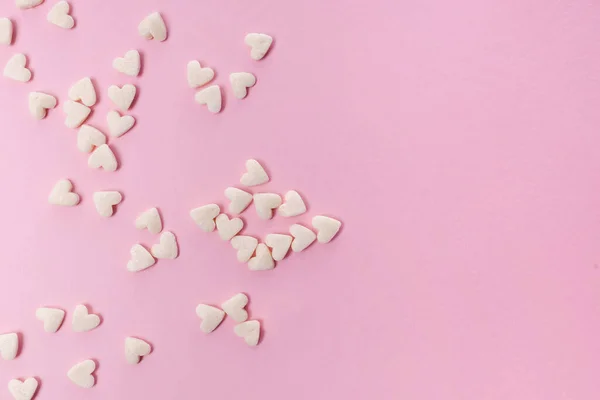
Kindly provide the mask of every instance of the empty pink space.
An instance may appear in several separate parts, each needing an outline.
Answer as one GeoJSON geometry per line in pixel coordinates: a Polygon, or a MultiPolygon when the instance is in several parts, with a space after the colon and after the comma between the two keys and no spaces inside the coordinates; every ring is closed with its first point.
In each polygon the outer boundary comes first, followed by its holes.
{"type": "Polygon", "coordinates": [[[24,12],[8,0],[0,3],[0,17],[9,17],[16,28],[13,46],[0,46],[0,67],[15,53],[25,53],[34,78],[26,84],[0,78],[0,176],[1,192],[0,333],[20,332],[23,347],[15,361],[0,360],[0,399],[10,398],[6,386],[12,378],[38,377],[40,384],[36,399],[200,399],[291,400],[322,399],[591,400],[600,397],[600,189],[600,3],[581,0],[442,0],[300,1],[70,0],[76,28],[64,31],[45,20],[54,0],[24,12]],[[238,185],[248,158],[256,158],[267,168],[272,181],[251,191],[280,193],[297,189],[309,206],[303,216],[260,221],[252,205],[243,215],[247,234],[285,233],[293,222],[309,225],[311,217],[322,214],[339,218],[345,226],[334,240],[288,256],[273,271],[253,272],[237,261],[232,245],[198,229],[188,215],[192,208],[214,202],[226,208],[225,188],[238,185]],[[87,155],[76,149],[76,130],[65,128],[63,108],[70,85],[89,75],[98,89],[99,99],[88,122],[106,133],[106,113],[114,107],[106,95],[109,85],[136,84],[139,97],[129,113],[138,120],[133,130],[110,142],[121,165],[115,173],[87,168],[87,155]],[[262,343],[252,349],[234,334],[231,317],[209,335],[201,333],[195,307],[200,303],[219,305],[237,292],[248,293],[250,317],[263,323],[262,343]],[[149,207],[159,207],[165,228],[176,234],[181,255],[135,275],[125,270],[132,244],[157,244],[159,236],[134,229],[134,219],[149,207]],[[213,69],[224,98],[222,113],[214,115],[195,102],[186,80],[186,64],[193,59],[213,69]],[[61,178],[70,178],[83,200],[74,208],[53,207],[46,200],[53,185],[61,178]],[[139,37],[137,24],[154,10],[162,13],[170,33],[163,43],[139,37]],[[96,386],[86,391],[76,386],[65,376],[70,367],[88,358],[97,361],[96,386]],[[112,218],[104,219],[95,210],[91,195],[102,190],[120,190],[124,198],[112,218]],[[36,90],[57,96],[60,105],[36,122],[28,112],[28,94],[36,90]],[[97,330],[73,333],[70,324],[76,304],[86,304],[103,319],[97,330]],[[55,334],[45,333],[34,312],[40,306],[57,306],[68,312],[62,328],[55,334]],[[271,34],[276,42],[262,61],[252,61],[243,36],[251,31],[271,34]],[[142,54],[142,75],[130,78],[112,69],[112,60],[133,48],[142,54]],[[150,342],[154,351],[137,366],[126,363],[123,342],[130,335],[150,342]],[[258,80],[244,100],[235,99],[228,80],[231,72],[252,72],[258,80]]]}

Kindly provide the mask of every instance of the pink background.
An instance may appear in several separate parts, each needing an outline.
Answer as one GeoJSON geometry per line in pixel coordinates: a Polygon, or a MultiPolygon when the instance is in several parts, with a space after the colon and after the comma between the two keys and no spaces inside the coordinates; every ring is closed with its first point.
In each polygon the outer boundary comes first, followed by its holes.
{"type": "MultiPolygon", "coordinates": [[[[26,52],[35,78],[28,85],[0,79],[2,247],[0,305],[0,332],[20,331],[24,342],[19,358],[10,362],[0,360],[0,383],[16,377],[37,376],[41,381],[38,399],[220,399],[273,400],[336,399],[585,400],[600,397],[600,255],[600,156],[600,2],[583,0],[368,0],[290,1],[72,0],[76,29],[65,32],[44,20],[53,0],[33,10],[20,11],[8,0],[0,3],[0,16],[10,17],[18,26],[13,47],[0,47],[0,66],[15,52],[26,52]],[[281,193],[294,188],[306,197],[310,210],[302,217],[259,222],[253,209],[243,214],[249,235],[286,231],[291,222],[306,222],[321,212],[342,219],[345,228],[334,241],[288,257],[273,272],[253,273],[237,262],[231,245],[194,227],[188,210],[213,201],[225,206],[223,189],[238,182],[247,158],[262,160],[273,181],[260,189],[281,193]],[[60,107],[39,123],[28,114],[27,96],[30,91],[46,91],[59,97],[62,106],[70,85],[83,76],[94,77],[101,99],[88,123],[106,131],[107,86],[135,82],[140,96],[131,113],[139,120],[135,129],[111,143],[122,164],[116,174],[90,169],[75,145],[76,131],[65,128],[60,107]],[[218,304],[241,290],[251,297],[251,315],[264,323],[264,341],[253,349],[233,334],[231,319],[210,335],[201,334],[194,310],[198,303],[218,304]],[[133,228],[134,217],[152,205],[160,208],[166,228],[177,234],[182,256],[135,275],[125,271],[130,246],[137,242],[152,246],[158,237],[133,228]],[[193,58],[214,68],[225,95],[224,112],[215,116],[196,103],[185,79],[185,64],[193,58]],[[47,196],[55,181],[71,177],[83,199],[79,208],[61,208],[47,204],[47,196]],[[97,386],[87,392],[67,381],[67,368],[88,357],[98,361],[97,386]],[[156,9],[164,14],[170,37],[163,43],[145,41],[137,33],[137,23],[156,9]],[[88,304],[105,319],[97,330],[79,335],[70,330],[71,311],[79,303],[88,304]],[[126,197],[113,218],[104,221],[96,212],[90,197],[95,190],[119,189],[126,197]],[[128,334],[145,338],[154,345],[154,353],[137,366],[125,364],[122,341],[128,334]],[[43,304],[67,309],[66,325],[55,335],[44,333],[33,313],[43,304]],[[271,33],[277,42],[262,62],[251,61],[242,37],[252,31],[271,33]],[[111,69],[111,61],[132,48],[143,53],[143,75],[131,79],[111,69]],[[259,81],[244,101],[234,99],[228,83],[229,72],[254,72],[259,81]]],[[[10,398],[6,389],[0,389],[0,399],[10,398]]]]}

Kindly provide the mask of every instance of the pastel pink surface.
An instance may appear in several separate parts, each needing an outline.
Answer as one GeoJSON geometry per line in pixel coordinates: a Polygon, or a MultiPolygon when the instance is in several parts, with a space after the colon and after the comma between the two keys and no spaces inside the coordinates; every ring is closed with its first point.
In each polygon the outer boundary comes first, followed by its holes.
{"type": "Polygon", "coordinates": [[[15,45],[0,48],[0,66],[16,51],[27,54],[34,78],[28,85],[0,79],[2,248],[0,304],[0,332],[19,331],[25,341],[18,359],[0,363],[0,382],[27,376],[40,377],[39,399],[79,400],[83,392],[66,379],[67,369],[88,357],[98,361],[97,386],[85,393],[86,399],[142,399],[206,398],[260,400],[348,399],[491,400],[520,399],[591,399],[600,396],[600,277],[598,245],[600,234],[600,132],[600,3],[584,1],[493,0],[350,1],[268,1],[78,0],[71,2],[76,28],[67,32],[44,20],[53,2],[22,12],[10,0],[0,4],[0,14],[16,22],[15,45]],[[187,214],[191,208],[215,201],[225,207],[224,188],[237,184],[247,158],[261,159],[273,181],[253,192],[298,190],[308,202],[309,213],[290,220],[259,221],[252,207],[243,214],[249,235],[285,231],[292,222],[309,223],[311,217],[322,213],[341,218],[345,227],[336,240],[287,257],[273,272],[251,272],[237,262],[231,245],[196,228],[187,214]],[[107,132],[108,85],[132,82],[138,86],[138,100],[131,111],[138,123],[129,133],[111,142],[122,166],[115,174],[90,169],[76,146],[76,131],[65,128],[61,108],[70,85],[86,75],[94,78],[101,98],[89,122],[107,132]],[[249,295],[251,316],[263,321],[264,337],[258,348],[249,348],[234,333],[231,318],[209,336],[202,334],[194,310],[198,303],[219,304],[241,290],[249,295]],[[132,243],[155,244],[159,237],[134,229],[134,217],[151,206],[159,206],[166,229],[176,233],[182,254],[175,260],[162,260],[145,272],[131,275],[125,268],[132,243]],[[193,101],[194,93],[186,84],[185,65],[193,58],[214,69],[226,99],[222,113],[214,116],[193,101]],[[54,182],[70,177],[83,201],[76,209],[51,206],[45,201],[54,182]],[[170,33],[165,43],[146,41],[137,34],[137,23],[153,10],[162,12],[170,33]],[[26,97],[33,90],[58,95],[60,105],[44,121],[35,121],[29,114],[26,97]],[[98,330],[76,334],[69,329],[73,308],[83,302],[104,318],[98,330]],[[114,217],[106,220],[96,215],[91,194],[98,190],[120,190],[125,196],[114,217]],[[59,306],[67,309],[67,320],[57,335],[46,334],[34,314],[38,306],[59,306]],[[127,365],[123,353],[124,337],[137,335],[153,344],[153,353],[136,366],[127,365]],[[112,70],[111,61],[131,49],[141,50],[144,73],[137,79],[112,70]],[[272,34],[276,42],[261,62],[251,60],[243,35],[256,31],[272,34]],[[244,101],[233,98],[227,75],[236,71],[254,72],[258,81],[244,101]]]}

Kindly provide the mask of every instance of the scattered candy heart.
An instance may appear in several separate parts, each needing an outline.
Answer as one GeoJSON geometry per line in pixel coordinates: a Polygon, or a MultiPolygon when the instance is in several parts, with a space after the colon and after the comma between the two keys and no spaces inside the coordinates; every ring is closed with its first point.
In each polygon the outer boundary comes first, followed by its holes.
{"type": "Polygon", "coordinates": [[[112,137],[119,137],[128,132],[132,128],[135,123],[135,119],[131,116],[127,115],[122,116],[116,111],[112,110],[107,113],[107,121],[109,128],[109,132],[112,137]]]}
{"type": "Polygon", "coordinates": [[[232,238],[231,240],[231,244],[234,249],[237,250],[237,260],[243,263],[248,262],[254,253],[256,248],[258,244],[258,240],[253,237],[240,235],[232,238]]]}
{"type": "Polygon", "coordinates": [[[62,206],[74,206],[78,204],[80,200],[80,196],[76,193],[72,192],[73,186],[71,182],[67,179],[63,179],[58,181],[54,186],[49,196],[48,200],[50,204],[62,206]]]}
{"type": "Polygon", "coordinates": [[[291,226],[289,230],[294,239],[291,246],[294,252],[299,252],[305,249],[316,240],[316,234],[310,229],[298,224],[295,224],[291,226]]]}
{"type": "Polygon", "coordinates": [[[215,307],[203,304],[199,304],[196,308],[196,313],[198,317],[202,319],[201,323],[200,328],[204,333],[210,333],[216,329],[220,325],[223,320],[225,316],[225,312],[215,307]]]}
{"type": "Polygon", "coordinates": [[[77,128],[83,124],[86,120],[91,112],[90,108],[80,103],[74,101],[68,100],[63,104],[63,110],[66,114],[65,125],[69,128],[77,128]]]}
{"type": "Polygon", "coordinates": [[[142,20],[138,27],[138,31],[141,36],[147,39],[154,39],[160,41],[166,40],[167,36],[167,30],[166,26],[162,17],[158,12],[154,12],[142,20]]]}
{"type": "Polygon", "coordinates": [[[95,329],[100,323],[100,318],[98,315],[90,313],[85,305],[77,305],[74,311],[72,321],[72,327],[73,331],[78,332],[86,332],[95,329]]]}
{"type": "Polygon", "coordinates": [[[138,272],[146,269],[155,264],[156,261],[153,257],[149,251],[139,244],[135,244],[130,250],[131,258],[127,265],[127,270],[131,272],[138,272]]]}
{"type": "Polygon", "coordinates": [[[13,379],[9,381],[8,385],[8,389],[11,394],[15,400],[30,400],[34,397],[38,387],[38,382],[36,378],[30,377],[22,381],[17,379],[13,379]]]}
{"type": "Polygon", "coordinates": [[[268,234],[265,239],[265,243],[268,247],[272,248],[272,256],[275,261],[281,261],[287,254],[292,243],[293,238],[291,236],[283,234],[268,234]]]}
{"type": "Polygon", "coordinates": [[[0,357],[4,360],[13,360],[17,355],[19,347],[19,339],[17,333],[9,333],[0,335],[0,357]]]}
{"type": "Polygon", "coordinates": [[[4,76],[13,80],[21,82],[27,82],[31,80],[31,72],[26,66],[27,62],[26,55],[19,53],[10,58],[5,67],[3,72],[4,76]]]}
{"type": "Polygon", "coordinates": [[[248,314],[245,308],[248,303],[248,297],[243,293],[238,293],[228,300],[221,305],[224,312],[231,317],[237,322],[245,322],[248,318],[248,314]]]}
{"type": "Polygon", "coordinates": [[[327,243],[331,241],[336,235],[341,227],[341,222],[335,219],[329,217],[323,216],[315,216],[312,220],[312,225],[317,231],[317,240],[321,243],[327,243]]]}
{"type": "Polygon", "coordinates": [[[191,217],[197,225],[199,227],[206,232],[210,232],[214,231],[215,227],[215,218],[219,215],[220,211],[220,207],[215,204],[207,204],[209,205],[202,206],[195,209],[191,210],[190,215],[191,217]]]}
{"type": "Polygon", "coordinates": [[[133,364],[139,364],[141,357],[145,357],[151,353],[151,346],[144,340],[132,337],[127,337],[125,340],[125,356],[128,363],[133,364]]]}
{"type": "Polygon", "coordinates": [[[118,164],[113,152],[107,144],[102,144],[95,149],[91,154],[88,159],[88,166],[95,169],[102,168],[107,171],[114,171],[118,168],[118,164]]]}
{"type": "Polygon", "coordinates": [[[43,325],[45,332],[54,333],[58,331],[63,322],[65,315],[65,311],[61,309],[55,308],[49,308],[43,307],[37,309],[35,314],[37,319],[43,322],[43,325]]]}
{"type": "Polygon", "coordinates": [[[271,254],[268,247],[263,243],[259,243],[256,249],[256,255],[249,260],[248,265],[249,269],[253,271],[270,270],[274,268],[275,264],[271,254]]]}
{"type": "Polygon", "coordinates": [[[94,386],[95,382],[94,376],[92,375],[96,368],[96,363],[92,360],[86,360],[79,363],[74,366],[68,371],[67,375],[70,380],[78,386],[84,388],[88,389],[94,386]]]}
{"type": "Polygon", "coordinates": [[[244,99],[247,95],[247,89],[254,86],[256,83],[256,78],[253,74],[245,72],[239,72],[230,74],[230,81],[235,97],[239,99],[244,99]]]}
{"type": "Polygon", "coordinates": [[[64,1],[60,1],[53,6],[47,16],[47,20],[53,24],[65,29],[69,29],[73,28],[75,23],[73,18],[69,15],[70,9],[68,2],[64,1]]]}
{"type": "Polygon", "coordinates": [[[262,59],[266,54],[270,48],[273,41],[272,37],[268,35],[260,33],[248,33],[245,38],[245,43],[251,47],[251,58],[258,61],[262,59]]]}
{"type": "Polygon", "coordinates": [[[29,95],[29,109],[32,116],[37,119],[40,120],[46,117],[47,111],[48,109],[52,109],[56,107],[57,101],[55,97],[44,93],[38,92],[31,92],[29,95]]]}
{"type": "Polygon", "coordinates": [[[111,217],[114,212],[114,206],[118,205],[122,200],[122,196],[119,192],[115,191],[103,191],[99,192],[95,192],[93,195],[93,200],[95,204],[97,210],[100,215],[104,217],[111,217]]]}
{"type": "Polygon", "coordinates": [[[140,53],[136,50],[131,50],[126,53],[124,57],[119,57],[113,60],[113,68],[120,72],[130,76],[138,76],[141,68],[140,53]]]}
{"type": "Polygon", "coordinates": [[[246,343],[250,346],[255,346],[258,344],[260,337],[260,322],[255,320],[251,320],[239,324],[234,327],[234,331],[236,335],[244,339],[246,343]]]}
{"type": "Polygon", "coordinates": [[[235,218],[231,219],[225,214],[221,214],[216,217],[216,225],[219,235],[222,240],[229,240],[236,236],[242,229],[244,224],[240,218],[235,218]]]}
{"type": "Polygon", "coordinates": [[[235,214],[239,214],[245,210],[249,206],[253,199],[252,194],[234,187],[228,187],[224,193],[226,197],[231,201],[228,208],[229,212],[235,214]]]}
{"type": "Polygon", "coordinates": [[[16,6],[21,9],[27,9],[35,7],[41,4],[44,0],[16,0],[16,6]]]}
{"type": "Polygon", "coordinates": [[[135,222],[136,228],[140,230],[147,229],[151,233],[155,234],[159,233],[162,229],[162,221],[159,213],[156,208],[152,208],[139,215],[135,222]]]}
{"type": "Polygon", "coordinates": [[[261,219],[266,220],[273,218],[273,210],[279,207],[282,203],[282,199],[278,194],[270,193],[258,193],[253,195],[254,205],[257,213],[261,219]]]}
{"type": "Polygon", "coordinates": [[[246,162],[246,166],[247,172],[243,174],[240,180],[240,183],[246,186],[257,186],[269,182],[269,176],[259,162],[253,159],[251,159],[246,162]]]}
{"type": "Polygon", "coordinates": [[[284,217],[292,217],[300,215],[306,212],[306,206],[304,202],[299,193],[294,190],[289,190],[285,195],[285,202],[278,208],[278,212],[284,217]]]}
{"type": "Polygon", "coordinates": [[[89,125],[83,124],[80,128],[78,132],[77,139],[77,146],[80,151],[88,153],[92,151],[96,147],[106,144],[106,136],[102,132],[95,128],[89,125]]]}
{"type": "Polygon", "coordinates": [[[188,83],[191,88],[197,88],[202,86],[211,81],[214,77],[214,70],[208,67],[202,67],[198,61],[190,61],[187,66],[187,77],[188,83]]]}
{"type": "Polygon", "coordinates": [[[11,20],[7,18],[0,18],[0,44],[5,45],[11,45],[13,36],[13,25],[11,20]]]}
{"type": "Polygon", "coordinates": [[[85,106],[91,107],[95,105],[97,98],[96,91],[92,81],[89,77],[86,77],[81,79],[71,86],[68,95],[71,101],[81,101],[85,106]]]}
{"type": "Polygon", "coordinates": [[[135,86],[131,84],[124,84],[121,88],[115,85],[111,85],[108,90],[108,95],[112,102],[123,111],[127,111],[131,106],[135,98],[137,90],[135,86]]]}
{"type": "Polygon", "coordinates": [[[220,87],[217,85],[212,85],[196,93],[195,97],[195,101],[201,105],[207,105],[208,110],[212,113],[216,113],[220,112],[222,104],[221,93],[220,87]]]}
{"type": "Polygon", "coordinates": [[[152,246],[151,252],[154,257],[158,259],[174,259],[178,257],[178,246],[175,235],[172,232],[166,231],[161,235],[159,244],[156,244],[152,246]]]}

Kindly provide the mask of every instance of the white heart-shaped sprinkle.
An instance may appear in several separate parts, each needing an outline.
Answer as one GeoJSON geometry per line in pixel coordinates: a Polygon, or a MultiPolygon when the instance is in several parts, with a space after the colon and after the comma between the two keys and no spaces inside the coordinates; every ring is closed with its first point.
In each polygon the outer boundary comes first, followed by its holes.
{"type": "Polygon", "coordinates": [[[231,317],[237,322],[245,322],[248,318],[248,314],[245,308],[248,303],[248,297],[243,293],[238,293],[228,300],[221,305],[222,309],[227,315],[231,317]]]}
{"type": "Polygon", "coordinates": [[[300,215],[306,212],[307,210],[306,206],[302,198],[299,193],[294,190],[290,190],[284,195],[285,201],[278,209],[278,213],[284,217],[292,217],[300,215]]]}
{"type": "Polygon", "coordinates": [[[96,91],[92,81],[89,77],[86,77],[81,79],[71,86],[68,95],[71,101],[80,101],[85,105],[89,107],[94,106],[97,100],[96,91]]]}
{"type": "Polygon", "coordinates": [[[141,64],[140,55],[137,50],[131,50],[126,53],[124,57],[117,57],[113,62],[113,68],[120,72],[130,76],[138,76],[141,68],[141,64]]]}
{"type": "Polygon", "coordinates": [[[247,95],[247,89],[254,86],[256,83],[256,78],[253,74],[246,72],[239,72],[235,73],[230,73],[230,81],[234,95],[237,99],[244,99],[247,95]]]}
{"type": "Polygon", "coordinates": [[[341,222],[335,219],[329,217],[323,216],[315,216],[312,220],[312,225],[317,231],[317,238],[320,243],[327,243],[331,241],[336,235],[342,226],[341,222]]]}
{"type": "Polygon", "coordinates": [[[253,271],[270,270],[274,268],[275,264],[269,249],[264,243],[259,243],[256,249],[256,255],[249,260],[248,265],[249,269],[253,271]]]}
{"type": "Polygon", "coordinates": [[[38,382],[36,378],[31,377],[26,379],[23,382],[17,379],[13,379],[9,381],[8,385],[8,389],[11,394],[15,400],[31,400],[35,396],[38,386],[38,382]]]}
{"type": "Polygon", "coordinates": [[[255,60],[261,60],[266,54],[269,50],[273,41],[272,37],[268,35],[260,33],[248,33],[245,38],[245,43],[251,47],[251,58],[255,60]]]}
{"type": "Polygon", "coordinates": [[[152,246],[151,252],[154,257],[158,259],[174,259],[178,257],[178,246],[175,235],[171,231],[166,231],[161,234],[159,243],[152,246]]]}
{"type": "Polygon", "coordinates": [[[27,9],[35,7],[41,4],[45,0],[16,0],[16,6],[21,9],[27,9]]]}
{"type": "Polygon", "coordinates": [[[100,323],[100,318],[98,315],[90,313],[85,305],[77,305],[74,311],[72,321],[72,327],[73,331],[78,332],[86,332],[95,329],[100,323]]]}
{"type": "Polygon", "coordinates": [[[87,153],[92,152],[93,149],[107,143],[106,142],[106,137],[104,133],[93,127],[89,125],[83,124],[80,128],[78,132],[77,139],[77,146],[80,151],[87,153]]]}
{"type": "Polygon", "coordinates": [[[5,45],[11,45],[13,36],[13,25],[11,20],[3,17],[4,18],[0,18],[0,44],[5,45]]]}
{"type": "Polygon", "coordinates": [[[266,220],[273,218],[273,210],[279,207],[282,203],[282,199],[278,194],[270,193],[258,193],[253,195],[254,205],[257,213],[261,219],[266,220]]]}
{"type": "Polygon", "coordinates": [[[125,356],[128,363],[133,364],[139,364],[141,357],[144,357],[150,354],[152,349],[150,345],[145,341],[141,339],[132,337],[127,337],[125,340],[125,356]]]}
{"type": "Polygon", "coordinates": [[[147,39],[152,39],[160,41],[166,40],[167,36],[167,30],[166,26],[162,17],[158,12],[154,12],[142,20],[138,27],[138,31],[141,36],[147,39]]]}
{"type": "Polygon", "coordinates": [[[298,224],[293,224],[289,230],[294,239],[291,246],[294,252],[298,252],[302,251],[312,244],[316,239],[316,234],[310,229],[298,224]]]}
{"type": "Polygon", "coordinates": [[[253,195],[245,191],[238,189],[234,187],[228,187],[224,193],[226,197],[231,201],[228,208],[229,212],[235,214],[239,214],[245,210],[249,206],[253,199],[253,195]]]}
{"type": "Polygon", "coordinates": [[[131,272],[138,272],[146,269],[155,264],[156,261],[153,257],[149,251],[139,244],[135,244],[130,251],[131,258],[127,265],[127,270],[131,272]]]}
{"type": "Polygon", "coordinates": [[[220,112],[222,104],[221,91],[219,85],[212,85],[196,93],[195,97],[195,101],[201,105],[206,105],[208,109],[211,113],[216,113],[220,112]]]}
{"type": "Polygon", "coordinates": [[[251,320],[239,324],[234,327],[234,331],[236,335],[244,339],[246,343],[250,346],[256,346],[260,339],[260,322],[255,320],[251,320]]]}
{"type": "Polygon", "coordinates": [[[159,213],[156,208],[152,208],[147,210],[138,216],[135,222],[136,228],[140,230],[147,229],[151,233],[155,234],[159,233],[162,229],[162,221],[159,213]]]}
{"type": "Polygon", "coordinates": [[[269,176],[259,162],[253,159],[251,159],[246,162],[246,167],[247,173],[243,174],[240,180],[240,184],[247,186],[257,186],[265,183],[269,181],[269,176]]]}
{"type": "Polygon", "coordinates": [[[102,144],[95,149],[91,154],[88,159],[88,166],[95,169],[102,168],[107,171],[117,171],[118,165],[115,155],[107,144],[102,144]]]}
{"type": "Polygon", "coordinates": [[[234,249],[237,250],[237,260],[243,263],[248,262],[254,253],[256,248],[258,244],[258,240],[253,237],[240,235],[232,238],[231,240],[231,244],[234,249]]]}
{"type": "Polygon", "coordinates": [[[230,240],[238,234],[242,229],[244,225],[243,221],[239,218],[235,218],[231,219],[225,214],[221,214],[216,217],[216,225],[219,235],[222,240],[230,240]]]}
{"type": "Polygon", "coordinates": [[[51,192],[50,192],[48,200],[50,204],[62,206],[74,206],[78,204],[80,200],[80,196],[76,193],[72,192],[73,186],[71,182],[67,179],[63,179],[58,181],[54,186],[51,192]]]}
{"type": "Polygon", "coordinates": [[[58,331],[63,322],[65,315],[65,311],[61,309],[55,308],[49,308],[43,307],[37,309],[35,314],[37,319],[43,322],[44,331],[50,333],[54,333],[58,331]]]}
{"type": "Polygon", "coordinates": [[[43,93],[39,92],[31,92],[29,95],[29,109],[32,116],[36,119],[40,120],[46,117],[47,111],[48,109],[52,109],[56,107],[57,101],[55,97],[48,94],[43,93]]]}
{"type": "Polygon", "coordinates": [[[210,333],[216,329],[220,325],[223,320],[225,316],[225,312],[215,307],[203,304],[199,304],[196,308],[196,313],[198,317],[202,320],[200,328],[204,333],[210,333]]]}
{"type": "Polygon", "coordinates": [[[95,192],[93,195],[93,200],[95,204],[97,210],[100,215],[104,217],[111,217],[114,212],[114,206],[118,205],[122,200],[122,196],[120,192],[114,191],[103,191],[99,192],[95,192]]]}
{"type": "Polygon", "coordinates": [[[0,335],[0,357],[4,360],[13,360],[17,355],[19,347],[19,339],[17,333],[9,333],[0,335]]]}
{"type": "Polygon", "coordinates": [[[65,29],[69,29],[73,28],[75,23],[73,18],[69,15],[70,9],[69,3],[63,0],[55,4],[47,15],[47,20],[53,24],[65,29]]]}
{"type": "Polygon", "coordinates": [[[190,215],[191,217],[197,225],[199,227],[206,232],[210,232],[214,231],[215,227],[215,218],[219,215],[220,211],[220,207],[215,204],[210,204],[203,206],[199,207],[190,211],[190,215]]]}
{"type": "Polygon", "coordinates": [[[131,84],[126,84],[121,87],[115,85],[111,85],[108,90],[108,95],[112,102],[123,111],[127,111],[131,106],[135,98],[137,91],[136,87],[131,84]]]}
{"type": "Polygon", "coordinates": [[[122,116],[116,111],[112,110],[107,113],[107,121],[109,128],[109,132],[112,137],[119,137],[126,133],[134,126],[135,122],[134,117],[127,115],[122,116]]]}
{"type": "Polygon", "coordinates": [[[201,64],[197,61],[190,61],[187,65],[187,77],[188,83],[191,88],[197,88],[202,86],[211,81],[214,77],[214,72],[212,68],[206,67],[201,67],[201,64]]]}
{"type": "Polygon", "coordinates": [[[265,244],[272,249],[272,256],[275,261],[281,261],[287,254],[292,243],[293,239],[291,236],[283,234],[268,234],[265,239],[265,244]]]}
{"type": "Polygon", "coordinates": [[[95,382],[94,376],[92,375],[96,368],[96,363],[92,360],[86,360],[79,363],[72,367],[67,373],[68,378],[74,383],[78,386],[84,388],[88,389],[94,386],[95,382]]]}
{"type": "Polygon", "coordinates": [[[3,72],[4,76],[10,79],[21,82],[27,82],[31,80],[31,71],[26,67],[27,61],[26,55],[20,53],[16,54],[10,58],[5,67],[3,72]]]}
{"type": "Polygon", "coordinates": [[[66,114],[65,125],[69,128],[77,128],[83,124],[91,113],[91,109],[88,107],[80,103],[74,101],[68,100],[63,104],[63,110],[66,114]]]}

